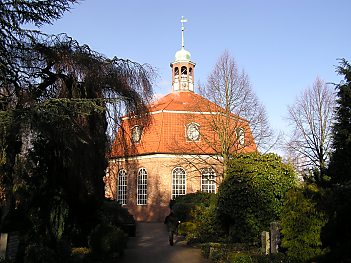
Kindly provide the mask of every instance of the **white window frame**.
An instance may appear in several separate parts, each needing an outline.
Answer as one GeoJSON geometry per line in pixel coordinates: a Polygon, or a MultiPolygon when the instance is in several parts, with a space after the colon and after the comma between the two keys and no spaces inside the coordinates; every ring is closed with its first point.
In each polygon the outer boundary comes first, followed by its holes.
{"type": "Polygon", "coordinates": [[[137,179],[137,205],[147,205],[147,172],[145,168],[140,168],[138,172],[137,179]]]}
{"type": "Polygon", "coordinates": [[[117,201],[122,205],[126,205],[127,193],[127,174],[126,170],[122,169],[118,171],[118,176],[117,195],[117,201]]]}
{"type": "Polygon", "coordinates": [[[183,168],[179,167],[175,167],[172,171],[172,200],[173,200],[178,196],[185,195],[186,193],[186,172],[183,168]]]}
{"type": "Polygon", "coordinates": [[[215,171],[211,168],[203,168],[201,172],[201,192],[212,193],[216,193],[217,188],[216,185],[216,175],[215,171]]]}

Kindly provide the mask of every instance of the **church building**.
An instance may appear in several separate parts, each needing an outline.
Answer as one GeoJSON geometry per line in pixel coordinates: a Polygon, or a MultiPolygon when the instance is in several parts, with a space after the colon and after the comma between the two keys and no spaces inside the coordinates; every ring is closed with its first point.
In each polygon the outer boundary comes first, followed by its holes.
{"type": "Polygon", "coordinates": [[[194,86],[195,63],[191,59],[191,54],[184,47],[184,19],[182,19],[182,45],[180,50],[176,52],[174,61],[170,64],[172,77],[172,92],[152,103],[148,107],[149,121],[147,125],[141,116],[128,116],[122,117],[121,126],[118,131],[109,158],[109,165],[105,180],[105,189],[106,197],[117,201],[127,208],[137,221],[162,221],[169,212],[169,202],[178,196],[199,191],[206,192],[216,192],[221,181],[223,172],[223,158],[221,154],[221,133],[214,127],[223,126],[226,122],[235,132],[228,135],[235,137],[235,145],[232,146],[234,152],[252,152],[257,150],[249,125],[248,121],[232,113],[226,114],[224,109],[196,93],[194,86]]]}

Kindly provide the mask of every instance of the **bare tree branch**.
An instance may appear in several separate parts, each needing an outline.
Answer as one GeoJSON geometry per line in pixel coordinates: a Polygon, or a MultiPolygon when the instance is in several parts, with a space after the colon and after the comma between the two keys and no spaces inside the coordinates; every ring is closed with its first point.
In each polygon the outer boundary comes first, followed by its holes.
{"type": "Polygon", "coordinates": [[[289,116],[288,118],[290,125],[294,128],[291,136],[286,143],[285,148],[287,151],[290,158],[295,159],[295,165],[298,170],[312,170],[316,168],[319,172],[319,175],[323,175],[327,166],[332,148],[331,144],[332,126],[334,118],[335,96],[332,89],[327,84],[317,77],[312,87],[307,88],[303,92],[297,99],[293,105],[288,107],[289,116]]]}

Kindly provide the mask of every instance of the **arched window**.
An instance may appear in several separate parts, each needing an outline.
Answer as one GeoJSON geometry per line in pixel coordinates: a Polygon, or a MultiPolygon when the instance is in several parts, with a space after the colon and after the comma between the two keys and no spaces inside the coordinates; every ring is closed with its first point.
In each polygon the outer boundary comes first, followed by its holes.
{"type": "Polygon", "coordinates": [[[147,203],[147,172],[145,168],[140,168],[142,169],[139,169],[137,177],[137,204],[140,205],[146,205],[147,203]]]}
{"type": "Polygon", "coordinates": [[[189,71],[189,76],[192,76],[192,68],[190,66],[189,71]]]}
{"type": "Polygon", "coordinates": [[[236,130],[237,136],[237,140],[239,145],[243,146],[245,142],[245,132],[243,128],[239,128],[236,130]]]}
{"type": "Polygon", "coordinates": [[[174,199],[178,196],[187,194],[186,193],[186,174],[184,169],[180,167],[177,167],[173,169],[172,174],[172,199],[174,199]]]}
{"type": "Polygon", "coordinates": [[[118,175],[118,179],[117,196],[117,200],[120,204],[125,205],[126,203],[127,185],[127,173],[126,171],[122,169],[123,170],[119,170],[118,175]]]}
{"type": "Polygon", "coordinates": [[[181,74],[183,75],[187,75],[187,67],[186,66],[182,66],[181,69],[181,74]]]}
{"type": "Polygon", "coordinates": [[[211,168],[206,168],[201,171],[201,191],[203,192],[212,193],[216,193],[216,176],[214,170],[211,168]]]}
{"type": "Polygon", "coordinates": [[[179,75],[179,68],[177,67],[175,67],[174,72],[175,76],[179,75]]]}

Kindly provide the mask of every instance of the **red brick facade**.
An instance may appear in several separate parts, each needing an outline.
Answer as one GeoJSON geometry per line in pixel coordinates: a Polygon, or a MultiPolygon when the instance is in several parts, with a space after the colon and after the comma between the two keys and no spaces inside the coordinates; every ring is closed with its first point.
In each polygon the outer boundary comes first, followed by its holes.
{"type": "Polygon", "coordinates": [[[127,172],[127,201],[125,206],[134,216],[137,221],[163,221],[165,217],[169,212],[169,203],[171,199],[172,189],[172,170],[177,167],[183,167],[186,172],[186,193],[192,193],[201,190],[201,180],[200,171],[186,164],[185,158],[188,156],[181,156],[158,154],[137,158],[133,158],[127,162],[123,159],[110,159],[109,177],[110,179],[106,185],[106,191],[107,197],[116,200],[117,198],[118,171],[124,168],[127,172]],[[147,205],[137,205],[137,176],[139,168],[144,168],[147,172],[147,205]]]}

